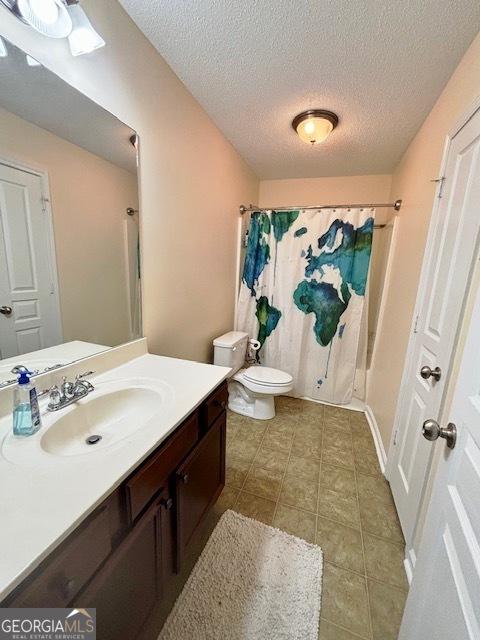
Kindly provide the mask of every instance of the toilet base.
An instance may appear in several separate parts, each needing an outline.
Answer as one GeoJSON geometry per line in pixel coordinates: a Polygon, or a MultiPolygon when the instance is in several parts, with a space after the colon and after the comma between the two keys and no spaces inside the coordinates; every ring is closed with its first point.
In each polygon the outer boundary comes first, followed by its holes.
{"type": "Polygon", "coordinates": [[[275,417],[275,407],[273,395],[260,394],[254,393],[248,390],[242,385],[235,381],[230,381],[228,384],[229,397],[228,406],[231,411],[254,419],[263,420],[268,420],[275,417]]]}

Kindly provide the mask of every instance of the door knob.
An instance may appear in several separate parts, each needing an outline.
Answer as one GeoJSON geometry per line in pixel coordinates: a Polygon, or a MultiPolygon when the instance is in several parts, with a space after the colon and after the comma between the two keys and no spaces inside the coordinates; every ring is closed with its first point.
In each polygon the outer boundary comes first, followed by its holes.
{"type": "Polygon", "coordinates": [[[420,374],[422,378],[426,380],[431,377],[438,381],[440,380],[442,374],[441,370],[438,366],[433,369],[432,369],[428,366],[423,366],[420,370],[420,374]]]}
{"type": "Polygon", "coordinates": [[[8,306],[0,306],[0,313],[6,316],[10,316],[12,313],[12,307],[8,306]]]}
{"type": "Polygon", "coordinates": [[[456,425],[454,423],[450,423],[445,427],[441,427],[438,422],[432,419],[428,419],[423,424],[422,433],[425,438],[430,441],[435,441],[440,437],[445,439],[447,445],[451,450],[455,447],[457,435],[456,425]]]}
{"type": "Polygon", "coordinates": [[[160,504],[167,510],[171,510],[173,506],[173,499],[171,498],[164,499],[166,498],[160,500],[160,504]]]}

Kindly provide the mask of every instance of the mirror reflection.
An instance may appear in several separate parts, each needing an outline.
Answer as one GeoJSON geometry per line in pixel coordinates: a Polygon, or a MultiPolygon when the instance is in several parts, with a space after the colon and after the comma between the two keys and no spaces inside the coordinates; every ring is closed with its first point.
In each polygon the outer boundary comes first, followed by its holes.
{"type": "Polygon", "coordinates": [[[64,364],[141,336],[141,307],[137,165],[137,138],[133,130],[11,44],[6,42],[6,55],[0,59],[0,386],[15,377],[10,373],[13,365],[20,363],[38,371],[64,364]]]}

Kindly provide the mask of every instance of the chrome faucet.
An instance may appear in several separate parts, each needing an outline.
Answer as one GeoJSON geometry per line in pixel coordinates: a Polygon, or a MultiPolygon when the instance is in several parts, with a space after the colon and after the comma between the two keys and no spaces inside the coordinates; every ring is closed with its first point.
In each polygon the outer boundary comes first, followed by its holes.
{"type": "Polygon", "coordinates": [[[69,382],[64,375],[59,389],[57,385],[53,385],[47,392],[49,395],[49,401],[46,409],[51,412],[60,410],[85,397],[94,390],[94,386],[89,381],[84,379],[85,377],[93,374],[93,371],[89,371],[76,376],[74,382],[69,382]]]}

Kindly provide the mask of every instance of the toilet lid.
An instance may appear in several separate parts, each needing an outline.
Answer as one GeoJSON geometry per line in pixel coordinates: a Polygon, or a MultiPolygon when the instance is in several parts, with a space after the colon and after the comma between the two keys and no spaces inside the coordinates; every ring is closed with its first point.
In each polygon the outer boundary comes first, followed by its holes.
{"type": "Polygon", "coordinates": [[[246,379],[259,384],[270,385],[281,385],[290,384],[293,379],[291,375],[283,371],[272,368],[260,366],[253,366],[246,369],[243,374],[246,379]]]}

